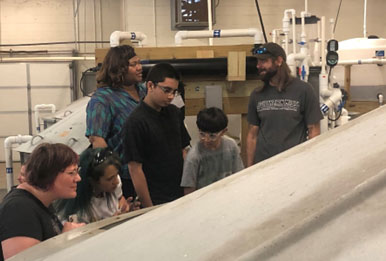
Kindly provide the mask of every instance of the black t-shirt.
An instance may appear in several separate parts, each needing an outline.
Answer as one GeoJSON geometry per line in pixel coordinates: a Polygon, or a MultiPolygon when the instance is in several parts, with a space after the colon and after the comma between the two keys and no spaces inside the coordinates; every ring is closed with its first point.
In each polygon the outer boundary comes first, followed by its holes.
{"type": "Polygon", "coordinates": [[[284,91],[280,92],[274,87],[267,85],[260,91],[254,90],[250,96],[247,119],[249,123],[259,127],[255,156],[254,163],[259,162],[286,150],[307,140],[308,125],[316,124],[323,118],[319,104],[319,100],[314,90],[311,85],[296,78],[289,84],[284,91]]]}
{"type": "MultiPolygon", "coordinates": [[[[44,206],[42,202],[29,192],[23,189],[14,188],[4,198],[2,203],[0,205],[0,242],[10,238],[20,236],[34,238],[40,241],[43,241],[60,234],[63,227],[62,225],[54,213],[52,207],[48,208],[44,206]]],[[[1,254],[0,258],[3,258],[3,253],[0,243],[0,248],[1,254]]]]}
{"type": "Polygon", "coordinates": [[[159,204],[175,200],[183,195],[183,191],[180,185],[182,175],[183,165],[182,149],[189,145],[190,137],[181,118],[180,111],[176,106],[172,105],[162,108],[160,112],[155,110],[142,101],[138,107],[131,114],[125,124],[123,132],[124,162],[127,163],[133,161],[141,163],[147,182],[149,191],[153,204],[159,204]]]}

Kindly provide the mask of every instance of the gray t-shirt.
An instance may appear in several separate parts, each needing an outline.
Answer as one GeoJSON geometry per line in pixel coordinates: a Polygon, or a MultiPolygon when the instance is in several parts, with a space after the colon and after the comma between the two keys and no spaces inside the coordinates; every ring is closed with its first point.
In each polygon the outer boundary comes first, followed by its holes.
{"type": "Polygon", "coordinates": [[[308,125],[317,124],[323,117],[319,105],[319,100],[314,90],[311,85],[296,78],[284,91],[278,92],[275,87],[267,85],[260,91],[254,90],[250,96],[247,119],[249,123],[259,127],[254,163],[262,161],[303,142],[307,140],[308,125]]]}
{"type": "Polygon", "coordinates": [[[199,189],[226,177],[243,169],[244,167],[240,155],[239,149],[235,141],[227,136],[223,136],[220,147],[213,151],[207,149],[199,142],[189,151],[184,162],[183,177],[182,175],[181,187],[191,187],[199,189]]]}

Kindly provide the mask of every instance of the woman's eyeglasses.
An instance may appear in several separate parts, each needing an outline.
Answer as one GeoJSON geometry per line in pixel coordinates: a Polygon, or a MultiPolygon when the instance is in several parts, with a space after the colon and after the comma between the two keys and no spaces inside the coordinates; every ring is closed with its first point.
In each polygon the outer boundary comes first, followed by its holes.
{"type": "Polygon", "coordinates": [[[63,172],[71,176],[76,176],[80,171],[80,167],[77,167],[77,169],[71,171],[65,172],[63,172]]]}

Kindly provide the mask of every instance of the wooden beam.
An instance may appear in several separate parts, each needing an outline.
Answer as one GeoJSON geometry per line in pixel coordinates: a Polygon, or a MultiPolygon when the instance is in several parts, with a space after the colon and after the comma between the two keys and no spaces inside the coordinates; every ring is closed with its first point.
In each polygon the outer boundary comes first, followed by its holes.
{"type": "MultiPolygon", "coordinates": [[[[134,49],[136,53],[142,60],[149,59],[182,59],[197,58],[197,51],[213,51],[214,57],[227,57],[229,51],[244,51],[248,54],[250,54],[253,47],[253,45],[226,45],[222,46],[184,46],[174,47],[138,47],[134,49]]],[[[102,49],[96,49],[95,52],[96,60],[96,64],[103,62],[104,56],[108,53],[109,48],[104,48],[102,49]]]]}

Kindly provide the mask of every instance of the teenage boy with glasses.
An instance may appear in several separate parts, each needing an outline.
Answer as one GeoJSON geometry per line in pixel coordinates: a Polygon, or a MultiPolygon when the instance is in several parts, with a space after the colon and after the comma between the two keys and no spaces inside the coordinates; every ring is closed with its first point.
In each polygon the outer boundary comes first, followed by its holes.
{"type": "Polygon", "coordinates": [[[201,110],[198,114],[196,123],[199,130],[199,134],[200,140],[188,153],[184,163],[184,167],[181,185],[184,189],[185,195],[215,182],[241,170],[244,168],[240,155],[239,148],[234,140],[224,135],[227,130],[228,119],[224,112],[220,109],[212,107],[201,110]]]}
{"type": "Polygon", "coordinates": [[[124,163],[128,165],[129,170],[135,189],[143,207],[147,207],[172,201],[182,196],[183,191],[180,185],[183,167],[183,155],[185,152],[184,148],[188,146],[190,142],[190,137],[186,129],[182,119],[180,110],[170,103],[177,94],[179,80],[179,73],[169,64],[163,62],[152,67],[148,73],[146,80],[147,94],[144,99],[136,109],[131,114],[125,124],[123,134],[124,163]]]}

